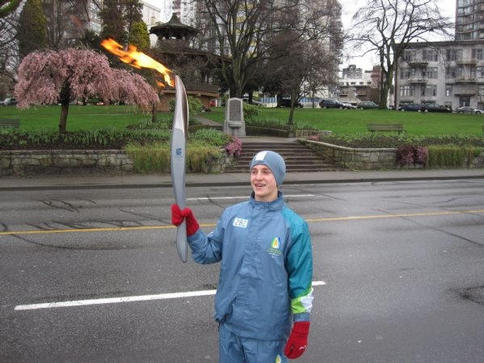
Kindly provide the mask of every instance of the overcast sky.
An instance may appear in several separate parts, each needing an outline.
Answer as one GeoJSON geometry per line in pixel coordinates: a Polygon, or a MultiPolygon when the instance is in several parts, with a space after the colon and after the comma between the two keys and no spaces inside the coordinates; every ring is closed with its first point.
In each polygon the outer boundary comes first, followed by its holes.
{"type": "MultiPolygon", "coordinates": [[[[371,69],[373,64],[378,64],[378,60],[376,56],[372,55],[367,55],[364,57],[354,57],[354,55],[349,49],[345,49],[343,62],[341,66],[345,67],[350,64],[354,64],[365,69],[371,69]]],[[[339,0],[343,8],[342,11],[342,17],[344,30],[347,31],[351,26],[351,19],[357,9],[365,4],[367,0],[339,0]]],[[[442,15],[449,17],[455,22],[455,12],[456,0],[438,0],[438,2],[442,15]]]]}

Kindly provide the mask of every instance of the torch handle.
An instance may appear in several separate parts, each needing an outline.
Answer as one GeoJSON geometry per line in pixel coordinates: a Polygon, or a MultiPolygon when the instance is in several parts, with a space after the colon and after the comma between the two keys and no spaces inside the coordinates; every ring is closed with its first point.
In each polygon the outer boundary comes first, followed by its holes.
{"type": "Polygon", "coordinates": [[[186,262],[187,260],[188,253],[187,240],[186,227],[186,223],[184,220],[182,224],[181,224],[177,227],[176,240],[177,250],[179,257],[182,261],[182,262],[186,262]]]}

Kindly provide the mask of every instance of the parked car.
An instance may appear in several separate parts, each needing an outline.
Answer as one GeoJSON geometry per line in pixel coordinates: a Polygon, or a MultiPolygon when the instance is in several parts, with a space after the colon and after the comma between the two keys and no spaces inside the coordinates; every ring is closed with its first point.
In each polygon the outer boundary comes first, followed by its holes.
{"type": "MultiPolygon", "coordinates": [[[[291,99],[281,98],[283,99],[279,99],[278,102],[277,107],[291,107],[291,99]]],[[[296,102],[295,107],[300,108],[304,107],[303,106],[300,102],[296,102]]]]}
{"type": "Polygon", "coordinates": [[[8,106],[9,105],[16,105],[17,103],[17,102],[16,98],[6,98],[2,103],[2,105],[8,106]]]}
{"type": "Polygon", "coordinates": [[[465,113],[480,114],[484,113],[484,110],[468,106],[460,106],[462,107],[458,107],[456,110],[457,113],[465,113]]]}
{"type": "Polygon", "coordinates": [[[362,101],[358,104],[357,108],[362,109],[375,109],[379,107],[375,102],[371,101],[362,101]]]}
{"type": "Polygon", "coordinates": [[[356,106],[351,104],[351,103],[346,102],[342,102],[343,108],[348,109],[354,109],[358,108],[356,106]]]}
{"type": "Polygon", "coordinates": [[[408,111],[421,112],[422,110],[422,105],[418,104],[410,103],[406,104],[400,104],[398,110],[401,111],[408,111]]]}
{"type": "Polygon", "coordinates": [[[423,105],[422,106],[422,110],[425,112],[452,112],[452,110],[450,107],[442,105],[436,104],[425,104],[423,105]]]}
{"type": "Polygon", "coordinates": [[[329,99],[322,99],[319,104],[321,108],[338,108],[343,109],[344,107],[343,103],[337,100],[329,99]]]}

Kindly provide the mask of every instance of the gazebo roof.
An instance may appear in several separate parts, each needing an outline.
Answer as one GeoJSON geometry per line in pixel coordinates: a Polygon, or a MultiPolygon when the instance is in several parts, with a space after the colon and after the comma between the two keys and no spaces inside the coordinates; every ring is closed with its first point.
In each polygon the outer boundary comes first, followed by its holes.
{"type": "Polygon", "coordinates": [[[188,38],[193,36],[197,34],[198,30],[188,25],[182,24],[177,16],[174,12],[172,16],[168,22],[164,23],[158,23],[150,28],[150,33],[155,34],[160,38],[164,38],[169,39],[173,37],[177,39],[188,38]]]}

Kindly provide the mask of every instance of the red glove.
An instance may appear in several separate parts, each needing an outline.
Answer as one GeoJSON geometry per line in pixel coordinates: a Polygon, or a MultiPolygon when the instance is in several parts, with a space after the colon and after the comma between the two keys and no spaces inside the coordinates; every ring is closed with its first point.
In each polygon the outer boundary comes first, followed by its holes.
{"type": "Polygon", "coordinates": [[[199,225],[193,213],[190,208],[184,208],[182,211],[177,204],[172,204],[171,208],[172,216],[172,222],[175,226],[179,226],[185,219],[186,223],[187,236],[190,236],[196,233],[199,228],[199,225]]]}
{"type": "Polygon", "coordinates": [[[310,323],[309,321],[300,321],[298,322],[294,322],[293,328],[285,347],[284,353],[287,357],[291,359],[295,359],[301,356],[305,351],[307,347],[307,343],[308,339],[310,323]]]}

